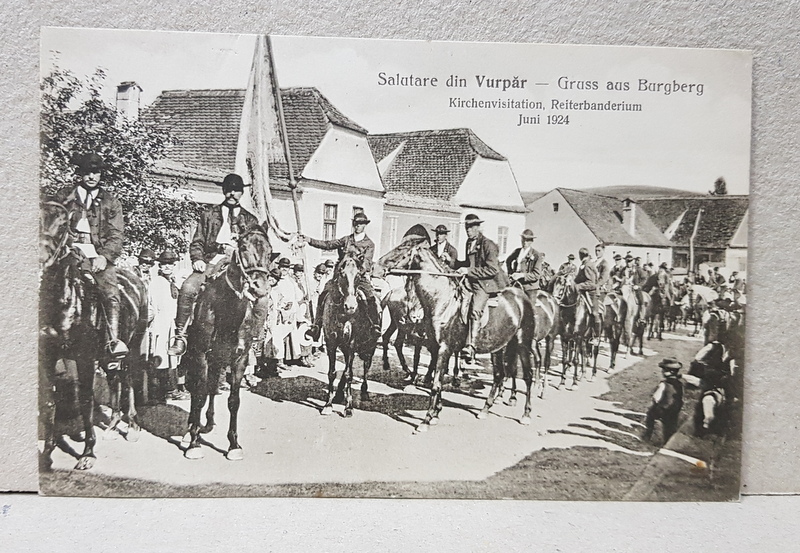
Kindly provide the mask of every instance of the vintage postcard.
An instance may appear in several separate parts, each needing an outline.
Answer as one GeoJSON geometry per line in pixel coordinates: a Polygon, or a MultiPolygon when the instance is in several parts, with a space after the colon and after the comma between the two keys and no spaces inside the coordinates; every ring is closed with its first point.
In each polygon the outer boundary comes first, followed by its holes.
{"type": "Polygon", "coordinates": [[[254,496],[715,501],[739,498],[747,274],[752,55],[743,51],[597,46],[434,42],[55,28],[44,28],[41,43],[40,399],[39,412],[40,492],[49,495],[112,496],[254,496]]]}

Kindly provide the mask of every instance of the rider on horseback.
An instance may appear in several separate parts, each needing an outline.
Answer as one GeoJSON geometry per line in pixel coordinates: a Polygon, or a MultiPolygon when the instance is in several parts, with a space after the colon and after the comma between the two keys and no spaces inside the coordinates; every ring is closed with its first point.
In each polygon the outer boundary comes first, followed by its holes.
{"type": "Polygon", "coordinates": [[[595,246],[595,251],[597,279],[597,297],[595,301],[595,306],[593,306],[594,328],[594,337],[593,344],[599,343],[599,339],[602,333],[602,315],[603,303],[606,295],[609,291],[611,284],[611,265],[608,260],[604,257],[605,245],[600,243],[595,246]]]}
{"type": "Polygon", "coordinates": [[[466,344],[461,353],[466,362],[470,362],[474,358],[476,337],[480,329],[480,322],[490,295],[500,291],[507,286],[507,280],[498,260],[498,247],[494,242],[484,236],[480,226],[483,222],[476,214],[467,214],[464,223],[468,239],[466,245],[466,260],[458,262],[457,266],[459,273],[466,275],[467,287],[471,294],[471,304],[469,312],[469,324],[466,344]]]}
{"type": "Polygon", "coordinates": [[[598,283],[597,270],[595,265],[592,261],[587,247],[579,249],[579,258],[581,263],[574,280],[577,289],[586,299],[591,309],[595,324],[594,327],[595,334],[592,340],[592,345],[599,344],[599,337],[602,330],[602,321],[600,318],[600,304],[597,291],[598,283]]]}
{"type": "MultiPolygon", "coordinates": [[[[300,235],[301,242],[307,243],[316,248],[326,250],[338,250],[339,262],[347,255],[354,257],[359,263],[361,271],[356,283],[357,290],[363,294],[367,309],[367,314],[372,325],[373,338],[380,336],[381,330],[380,314],[376,296],[371,281],[371,275],[375,246],[371,239],[367,236],[365,230],[370,221],[363,212],[357,212],[352,219],[353,234],[334,240],[319,240],[300,235]]],[[[333,278],[327,282],[323,291],[319,295],[314,323],[307,334],[313,341],[317,341],[320,335],[323,319],[322,307],[328,294],[336,285],[333,278]]]]}
{"type": "MultiPolygon", "coordinates": [[[[193,272],[183,283],[178,297],[174,339],[169,351],[169,355],[182,355],[186,350],[186,328],[199,292],[208,277],[217,275],[230,260],[239,236],[258,225],[258,219],[239,204],[246,185],[238,174],[228,174],[219,185],[225,198],[222,204],[211,206],[201,212],[200,220],[190,246],[189,251],[193,272]]],[[[264,297],[257,300],[253,308],[253,324],[257,334],[255,344],[259,344],[263,341],[264,327],[268,300],[264,297]]]]}
{"type": "Polygon", "coordinates": [[[526,228],[521,235],[522,246],[514,250],[509,256],[506,261],[506,265],[511,281],[520,285],[534,305],[536,302],[536,296],[540,286],[540,278],[542,269],[543,255],[537,250],[533,248],[533,243],[536,237],[532,230],[526,228]]]}
{"type": "Polygon", "coordinates": [[[124,228],[122,205],[116,197],[102,187],[101,179],[105,161],[98,154],[90,153],[80,158],[77,163],[80,180],[79,186],[63,192],[56,197],[56,201],[62,204],[68,211],[72,230],[77,235],[76,242],[90,261],[90,272],[97,285],[106,319],[110,339],[107,345],[107,351],[113,358],[120,359],[129,353],[126,344],[119,339],[119,325],[120,299],[115,262],[122,252],[124,228]]]}

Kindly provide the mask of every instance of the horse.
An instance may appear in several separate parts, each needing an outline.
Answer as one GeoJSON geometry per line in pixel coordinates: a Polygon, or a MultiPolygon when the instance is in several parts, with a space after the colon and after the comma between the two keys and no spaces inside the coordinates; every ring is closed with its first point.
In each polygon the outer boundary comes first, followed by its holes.
{"type": "Polygon", "coordinates": [[[389,370],[388,348],[391,336],[397,333],[394,343],[395,348],[402,370],[410,376],[412,383],[416,380],[423,338],[420,334],[425,332],[418,326],[424,314],[418,300],[415,295],[411,298],[407,293],[404,285],[391,290],[381,301],[381,309],[388,311],[390,321],[389,325],[382,335],[382,345],[383,353],[382,358],[384,370],[389,370]],[[413,371],[409,370],[403,351],[406,338],[414,344],[413,371]]]}
{"type": "Polygon", "coordinates": [[[571,364],[574,368],[573,381],[574,388],[583,376],[585,370],[586,340],[591,332],[591,307],[588,302],[578,291],[575,285],[573,275],[556,275],[553,285],[553,296],[559,306],[560,313],[558,334],[561,338],[562,352],[562,371],[561,378],[558,388],[565,385],[567,370],[571,364]],[[578,373],[579,364],[581,371],[580,377],[578,373]]]}
{"type": "Polygon", "coordinates": [[[648,340],[656,338],[661,341],[663,340],[662,334],[664,329],[666,315],[669,311],[671,303],[671,295],[668,290],[661,290],[658,284],[658,274],[653,274],[648,279],[643,287],[651,295],[651,302],[648,320],[649,327],[648,336],[648,340]]]}
{"type": "Polygon", "coordinates": [[[242,460],[244,451],[238,441],[237,419],[240,402],[239,392],[255,330],[252,326],[252,307],[269,292],[268,274],[272,248],[265,230],[260,226],[253,226],[239,237],[229,263],[223,271],[206,281],[196,300],[193,319],[187,330],[187,350],[182,361],[187,370],[186,385],[191,395],[189,420],[188,443],[183,455],[188,459],[202,459],[204,454],[199,442],[199,434],[210,432],[214,425],[214,399],[217,394],[220,377],[226,367],[230,366],[230,394],[228,400],[230,419],[228,434],[229,448],[225,455],[228,460],[242,460]],[[206,425],[201,427],[201,414],[207,402],[206,425]]]}
{"type": "Polygon", "coordinates": [[[696,355],[690,365],[688,375],[698,380],[702,395],[695,406],[694,419],[695,436],[702,437],[709,433],[724,436],[727,426],[730,401],[733,396],[732,367],[732,360],[725,345],[717,341],[712,341],[704,346],[696,355]]]}
{"type": "Polygon", "coordinates": [[[634,355],[643,356],[643,348],[644,332],[646,327],[648,311],[650,307],[650,295],[645,293],[638,294],[631,284],[624,284],[619,291],[627,307],[625,318],[623,324],[623,338],[626,345],[626,357],[631,354],[638,339],[639,345],[639,353],[633,352],[634,355]]]}
{"type": "Polygon", "coordinates": [[[106,332],[102,303],[95,281],[88,268],[88,260],[80,250],[73,248],[73,237],[70,227],[70,212],[59,202],[47,201],[41,206],[40,247],[40,323],[39,352],[40,390],[45,443],[41,458],[43,467],[50,467],[52,450],[59,446],[78,457],[75,470],[90,470],[95,464],[94,399],[95,363],[99,363],[107,375],[112,415],[105,432],[109,436],[123,419],[128,423],[127,441],[138,441],[140,427],[137,420],[135,396],[130,374],[139,369],[139,350],[147,325],[147,291],[143,282],[133,272],[123,268],[116,268],[120,296],[119,338],[129,346],[129,354],[123,359],[111,359],[105,350],[106,332]],[[84,451],[79,455],[73,452],[55,432],[56,411],[59,407],[55,399],[56,366],[59,359],[76,366],[77,378],[77,393],[84,434],[84,451]]]}
{"type": "MultiPolygon", "coordinates": [[[[414,272],[410,278],[425,313],[425,330],[430,339],[435,367],[428,411],[423,420],[417,427],[417,432],[424,432],[437,423],[442,407],[442,394],[443,376],[451,355],[461,349],[466,341],[468,327],[461,314],[461,289],[450,269],[437,258],[423,238],[408,236],[398,246],[380,258],[376,268],[380,271],[402,270],[414,272]]],[[[476,353],[491,353],[493,372],[493,385],[483,408],[476,417],[484,420],[502,389],[506,378],[516,376],[512,361],[517,360],[521,363],[527,388],[525,410],[519,423],[530,424],[532,377],[530,345],[533,337],[533,307],[524,292],[517,288],[506,288],[497,295],[497,307],[490,307],[488,321],[478,334],[475,345],[476,353]]]]}
{"type": "MultiPolygon", "coordinates": [[[[609,292],[604,299],[603,312],[603,325],[604,333],[609,342],[610,350],[610,362],[609,369],[615,369],[616,354],[617,355],[622,336],[624,334],[627,317],[628,305],[621,293],[609,292]]],[[[596,374],[598,351],[597,346],[594,351],[592,377],[596,374]]]]}

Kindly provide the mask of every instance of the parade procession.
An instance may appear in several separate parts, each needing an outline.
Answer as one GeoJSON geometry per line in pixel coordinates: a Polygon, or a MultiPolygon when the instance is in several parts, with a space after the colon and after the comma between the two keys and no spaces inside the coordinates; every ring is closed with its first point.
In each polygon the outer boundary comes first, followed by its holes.
{"type": "MultiPolygon", "coordinates": [[[[600,499],[653,499],[659,485],[679,497],[722,498],[737,490],[746,305],[748,197],[727,193],[725,177],[696,194],[663,188],[577,189],[559,186],[523,193],[509,160],[469,127],[370,134],[314,87],[279,88],[276,48],[267,36],[256,36],[245,89],[165,89],[140,108],[142,86],[130,80],[114,86],[116,104],[81,140],[58,135],[58,122],[81,111],[64,103],[58,117],[43,117],[43,162],[62,161],[43,172],[39,250],[39,449],[42,490],[49,494],[130,495],[290,495],[600,499]],[[135,166],[108,136],[149,126],[161,129],[171,127],[135,166]],[[554,467],[569,463],[606,470],[561,486],[554,467]],[[631,479],[615,491],[607,487],[618,478],[631,479]]],[[[73,81],[54,70],[42,87],[46,91],[73,81]]]]}

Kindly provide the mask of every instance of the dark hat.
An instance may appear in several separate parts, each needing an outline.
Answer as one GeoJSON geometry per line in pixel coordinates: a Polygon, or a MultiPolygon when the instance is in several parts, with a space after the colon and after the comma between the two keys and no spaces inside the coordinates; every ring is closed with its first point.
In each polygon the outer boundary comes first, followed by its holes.
{"type": "Polygon", "coordinates": [[[622,259],[622,256],[619,254],[615,254],[613,258],[616,262],[617,261],[622,259]]]}
{"type": "Polygon", "coordinates": [[[658,266],[661,268],[662,268],[666,269],[668,266],[667,262],[663,262],[658,266]]]}
{"type": "Polygon", "coordinates": [[[521,237],[526,240],[534,240],[536,237],[534,233],[531,229],[526,229],[521,233],[521,237]]]}
{"type": "Polygon", "coordinates": [[[571,252],[568,256],[568,260],[574,260],[575,258],[574,254],[571,254],[571,252]]]}
{"type": "Polygon", "coordinates": [[[224,189],[231,189],[237,191],[243,191],[245,185],[243,181],[242,177],[234,173],[232,173],[227,175],[219,185],[224,189]]]}
{"type": "Polygon", "coordinates": [[[157,261],[162,264],[174,263],[178,261],[179,257],[174,251],[170,250],[164,250],[160,255],[157,261]]]}
{"type": "Polygon", "coordinates": [[[473,226],[478,225],[484,222],[478,215],[474,214],[467,214],[465,218],[464,223],[465,227],[469,227],[473,226]]]}
{"type": "Polygon", "coordinates": [[[291,267],[291,263],[289,259],[285,257],[281,257],[278,261],[277,263],[278,267],[282,268],[286,268],[291,267]]]}
{"type": "Polygon", "coordinates": [[[315,271],[313,271],[317,274],[322,274],[326,272],[326,266],[324,263],[320,263],[315,267],[315,271]]]}
{"type": "Polygon", "coordinates": [[[435,234],[439,235],[442,234],[447,234],[451,231],[445,226],[446,225],[440,224],[434,229],[435,234]]]}
{"type": "Polygon", "coordinates": [[[154,262],[156,257],[154,251],[148,248],[143,248],[140,252],[137,259],[141,262],[154,262]]]}
{"type": "Polygon", "coordinates": [[[363,212],[359,212],[354,215],[352,222],[354,225],[359,224],[368,224],[371,222],[363,212]]]}
{"type": "Polygon", "coordinates": [[[276,259],[280,257],[282,255],[278,252],[273,252],[271,253],[270,254],[270,259],[269,257],[270,263],[273,263],[276,259]]]}
{"type": "Polygon", "coordinates": [[[278,268],[274,268],[269,271],[269,276],[273,278],[277,281],[281,280],[282,276],[281,272],[278,268]]]}
{"type": "Polygon", "coordinates": [[[682,364],[676,358],[672,357],[668,357],[663,359],[658,366],[665,372],[678,372],[682,368],[682,364]]]}
{"type": "Polygon", "coordinates": [[[631,253],[629,252],[627,252],[625,258],[628,262],[629,261],[634,259],[631,253]]]}
{"type": "Polygon", "coordinates": [[[292,268],[294,272],[304,272],[304,267],[302,263],[296,263],[298,264],[294,264],[292,268]]]}
{"type": "Polygon", "coordinates": [[[97,172],[101,172],[104,168],[104,159],[95,153],[89,153],[77,158],[76,163],[78,167],[80,174],[87,174],[97,172]]]}
{"type": "Polygon", "coordinates": [[[335,261],[331,260],[333,259],[329,259],[324,262],[324,266],[331,268],[335,267],[335,261]]]}

